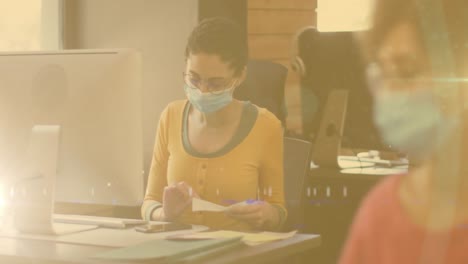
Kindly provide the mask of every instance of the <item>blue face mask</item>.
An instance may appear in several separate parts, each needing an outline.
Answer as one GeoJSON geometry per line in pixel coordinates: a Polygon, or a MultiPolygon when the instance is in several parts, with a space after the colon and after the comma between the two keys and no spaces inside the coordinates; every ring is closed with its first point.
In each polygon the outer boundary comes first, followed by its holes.
{"type": "Polygon", "coordinates": [[[404,152],[408,154],[409,158],[418,161],[422,161],[438,150],[445,142],[457,125],[459,119],[446,117],[441,113],[440,108],[434,100],[434,97],[431,91],[410,92],[406,91],[380,91],[375,94],[374,115],[374,120],[382,135],[387,144],[394,148],[404,152]]]}
{"type": "Polygon", "coordinates": [[[219,93],[214,94],[212,93],[203,93],[198,89],[191,88],[185,84],[184,89],[189,101],[195,108],[201,112],[206,113],[212,113],[218,111],[231,103],[233,99],[233,88],[227,89],[219,93]]]}

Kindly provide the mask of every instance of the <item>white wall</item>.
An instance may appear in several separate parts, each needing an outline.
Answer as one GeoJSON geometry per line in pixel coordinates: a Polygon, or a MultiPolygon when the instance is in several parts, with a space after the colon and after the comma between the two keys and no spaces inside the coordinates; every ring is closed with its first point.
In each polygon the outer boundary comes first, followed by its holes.
{"type": "Polygon", "coordinates": [[[63,23],[62,18],[62,8],[63,0],[41,0],[41,33],[40,37],[41,43],[41,49],[46,50],[55,50],[63,48],[62,37],[62,27],[63,23]]]}
{"type": "Polygon", "coordinates": [[[41,49],[41,9],[43,4],[42,1],[34,0],[21,0],[17,1],[0,1],[0,51],[14,51],[37,50],[41,49]]]}
{"type": "Polygon", "coordinates": [[[153,148],[155,132],[160,113],[169,102],[177,99],[184,98],[182,75],[184,68],[184,51],[187,38],[191,30],[197,23],[197,9],[198,1],[190,0],[66,0],[64,4],[64,45],[65,49],[86,48],[137,48],[142,52],[143,62],[143,126],[145,170],[148,170],[153,148]]]}

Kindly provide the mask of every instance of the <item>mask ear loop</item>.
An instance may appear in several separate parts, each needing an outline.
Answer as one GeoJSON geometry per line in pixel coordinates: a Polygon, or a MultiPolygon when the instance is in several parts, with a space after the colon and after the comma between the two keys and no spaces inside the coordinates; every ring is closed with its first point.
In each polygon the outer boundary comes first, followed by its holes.
{"type": "Polygon", "coordinates": [[[241,84],[241,83],[238,78],[237,80],[233,82],[233,83],[230,87],[225,90],[226,91],[230,90],[231,95],[234,99],[234,93],[237,87],[238,88],[241,84]]]}
{"type": "MultiPolygon", "coordinates": [[[[234,98],[234,93],[237,88],[243,84],[244,81],[245,83],[245,79],[241,81],[242,78],[236,78],[235,80],[229,88],[225,90],[231,90],[231,94],[234,98]]],[[[242,70],[241,77],[243,74],[247,74],[247,66],[242,70]]]]}

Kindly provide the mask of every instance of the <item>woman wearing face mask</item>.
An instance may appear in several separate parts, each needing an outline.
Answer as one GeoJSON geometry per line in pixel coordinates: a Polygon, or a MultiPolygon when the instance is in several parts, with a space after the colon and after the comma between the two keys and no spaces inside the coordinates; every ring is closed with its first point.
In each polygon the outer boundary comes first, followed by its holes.
{"type": "Polygon", "coordinates": [[[142,207],[142,217],[148,220],[171,221],[204,225],[218,229],[246,230],[259,229],[275,230],[281,226],[286,217],[283,193],[283,139],[281,123],[273,114],[248,102],[233,100],[233,92],[242,82],[246,76],[247,44],[242,30],[231,21],[220,18],[213,18],[201,22],[190,35],[186,48],[186,68],[183,74],[185,84],[183,88],[188,100],[178,101],[170,104],[162,113],[157,132],[153,157],[145,200],[142,207]],[[191,204],[193,196],[211,202],[227,206],[234,203],[245,202],[230,207],[226,212],[192,212],[191,204]]]}
{"type": "Polygon", "coordinates": [[[418,165],[410,169],[408,174],[388,177],[368,194],[356,216],[341,258],[341,264],[448,263],[468,263],[468,178],[466,161],[468,157],[468,115],[464,106],[468,98],[467,86],[468,68],[468,0],[377,0],[373,27],[364,37],[363,46],[368,56],[374,63],[370,69],[373,77],[373,92],[375,103],[374,115],[376,123],[386,141],[394,147],[408,153],[411,160],[416,160],[418,165]]]}

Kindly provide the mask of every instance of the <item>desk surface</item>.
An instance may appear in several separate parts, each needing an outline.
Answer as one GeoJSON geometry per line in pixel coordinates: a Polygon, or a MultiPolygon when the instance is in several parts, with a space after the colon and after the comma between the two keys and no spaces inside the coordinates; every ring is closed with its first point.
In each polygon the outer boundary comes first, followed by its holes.
{"type": "Polygon", "coordinates": [[[361,202],[371,188],[379,182],[387,177],[383,175],[355,174],[343,173],[339,168],[317,168],[311,170],[305,180],[304,201],[304,231],[310,233],[320,233],[323,237],[319,254],[315,256],[318,263],[337,263],[341,251],[349,231],[349,227],[353,220],[355,213],[361,202]]]}
{"type": "MultiPolygon", "coordinates": [[[[308,179],[315,180],[335,180],[347,182],[350,181],[354,182],[358,181],[377,182],[389,175],[368,174],[354,173],[349,173],[343,172],[343,169],[335,168],[316,168],[310,170],[308,179]]],[[[393,174],[388,174],[391,175],[393,174]]]]}
{"type": "MultiPolygon", "coordinates": [[[[8,238],[0,237],[0,263],[33,263],[62,263],[85,264],[99,264],[116,263],[122,264],[126,262],[107,262],[89,257],[110,249],[110,247],[96,246],[92,246],[37,240],[8,238]]],[[[321,238],[317,235],[304,235],[300,234],[288,239],[269,243],[253,247],[243,246],[234,252],[229,252],[222,255],[203,261],[203,263],[212,264],[243,263],[267,263],[275,261],[308,252],[317,247],[321,244],[321,238]]]]}

